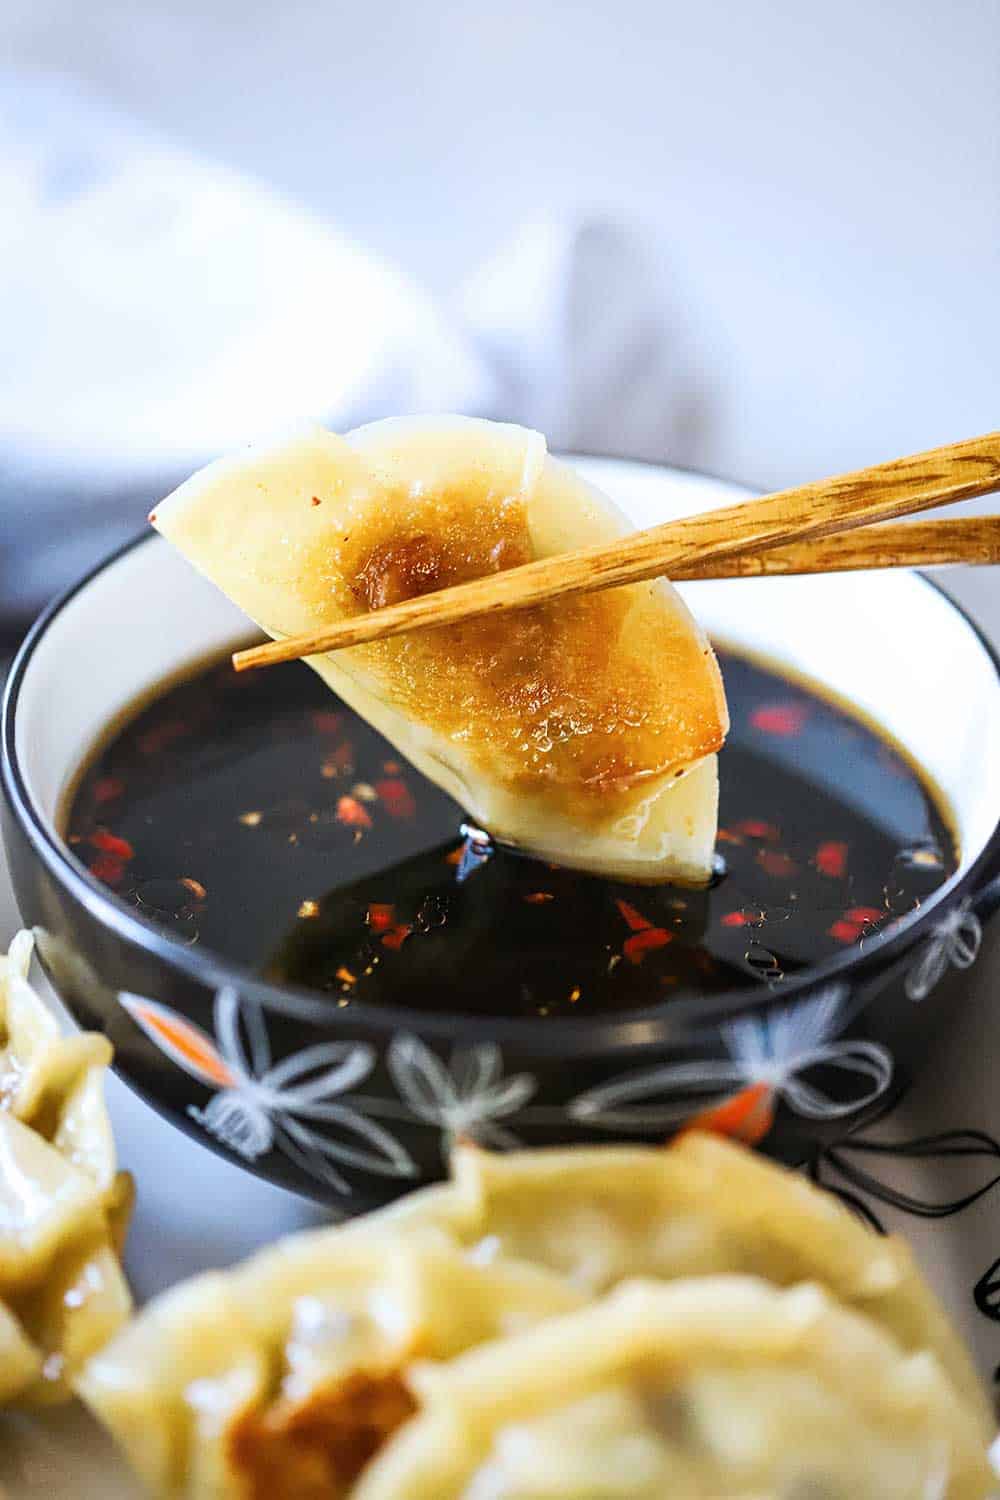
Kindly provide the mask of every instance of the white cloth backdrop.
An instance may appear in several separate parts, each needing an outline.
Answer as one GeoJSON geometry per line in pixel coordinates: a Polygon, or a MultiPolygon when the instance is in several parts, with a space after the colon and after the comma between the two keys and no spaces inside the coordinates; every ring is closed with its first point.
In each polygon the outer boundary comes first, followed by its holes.
{"type": "Polygon", "coordinates": [[[8,207],[0,224],[0,315],[5,353],[0,369],[0,615],[25,614],[142,522],[145,512],[165,487],[220,451],[313,418],[340,429],[396,411],[458,410],[532,422],[546,431],[553,445],[654,457],[674,450],[697,411],[697,379],[662,312],[651,257],[637,237],[600,220],[526,222],[452,298],[435,298],[415,281],[254,182],[173,147],[59,78],[0,76],[0,199],[8,207]]]}
{"type": "Polygon", "coordinates": [[[49,528],[48,555],[11,550],[11,507],[89,516],[97,551],[167,475],[159,460],[222,443],[220,386],[247,420],[295,406],[322,373],[327,415],[465,398],[536,421],[581,446],[668,456],[762,484],[791,482],[996,425],[1000,380],[1000,1],[845,0],[834,8],[792,0],[621,0],[617,5],[386,0],[360,7],[337,0],[5,0],[0,7],[0,60],[13,70],[0,84],[0,610],[37,597],[46,577],[71,572],[82,540],[68,527],[49,528]],[[418,380],[382,359],[377,400],[353,365],[360,318],[378,343],[390,324],[429,351],[418,380]],[[639,342],[619,348],[616,296],[603,318],[609,256],[641,322],[639,342]],[[100,464],[95,487],[74,443],[102,444],[116,428],[110,474],[100,464]],[[583,307],[596,364],[567,361],[583,307]],[[623,372],[633,376],[628,403],[607,402],[623,372]],[[251,306],[268,326],[237,339],[251,306]],[[247,180],[285,193],[282,210],[262,187],[243,202],[247,180]],[[132,196],[112,190],[124,154],[132,196]],[[638,382],[666,360],[667,383],[638,382]],[[382,257],[364,272],[351,246],[382,257]],[[184,179],[199,182],[186,218],[184,179]],[[360,278],[378,297],[353,297],[360,278]],[[495,266],[486,290],[476,268],[495,266]],[[211,240],[228,231],[224,258],[211,240]]]}

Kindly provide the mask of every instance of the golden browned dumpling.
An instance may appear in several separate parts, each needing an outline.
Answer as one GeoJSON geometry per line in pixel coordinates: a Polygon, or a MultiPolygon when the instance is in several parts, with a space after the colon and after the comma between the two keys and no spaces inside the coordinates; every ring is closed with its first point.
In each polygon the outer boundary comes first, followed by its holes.
{"type": "Polygon", "coordinates": [[[62,1036],[55,1020],[26,981],[32,948],[30,935],[21,933],[0,961],[0,1399],[40,1403],[66,1398],[77,1370],[125,1321],[132,1305],[119,1263],[119,1251],[131,1200],[129,1181],[116,1173],[114,1148],[103,1096],[104,1073],[112,1052],[105,1038],[90,1033],[62,1036]]]}
{"type": "Polygon", "coordinates": [[[375,1458],[353,1493],[353,1500],[753,1500],[987,1500],[993,1480],[977,1427],[931,1355],[905,1355],[891,1337],[814,1286],[780,1290],[758,1279],[721,1276],[627,1285],[605,1300],[517,1337],[485,1346],[442,1367],[417,1368],[410,1379],[424,1410],[375,1458]]]}
{"type": "MultiPolygon", "coordinates": [[[[632,879],[704,882],[710,875],[717,816],[717,752],[729,727],[721,679],[710,645],[673,588],[662,580],[401,637],[310,660],[335,691],[490,832],[558,862],[632,879]]],[[[417,418],[376,423],[341,438],[319,429],[282,447],[209,464],[159,506],[152,517],[159,530],[272,636],[296,634],[381,606],[626,532],[629,524],[604,495],[546,452],[544,438],[528,429],[464,418],[417,418]]]]}

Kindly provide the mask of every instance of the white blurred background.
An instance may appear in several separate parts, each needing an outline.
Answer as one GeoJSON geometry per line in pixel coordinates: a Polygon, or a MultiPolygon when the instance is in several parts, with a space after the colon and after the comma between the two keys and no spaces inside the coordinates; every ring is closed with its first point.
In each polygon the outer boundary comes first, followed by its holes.
{"type": "MultiPolygon", "coordinates": [[[[74,466],[90,466],[79,506],[149,488],[225,442],[251,409],[295,397],[296,348],[303,351],[302,415],[374,415],[401,402],[437,404],[436,396],[555,427],[555,438],[591,448],[671,458],[772,487],[1000,426],[1000,0],[843,0],[835,6],[808,0],[672,0],[340,3],[298,0],[1,0],[0,61],[70,97],[75,90],[204,165],[233,168],[411,277],[422,311],[408,332],[410,364],[427,315],[447,330],[434,371],[364,380],[364,399],[343,400],[374,303],[351,294],[360,326],[338,338],[339,310],[321,310],[323,270],[304,273],[310,294],[286,314],[274,287],[299,280],[294,259],[276,247],[261,265],[256,230],[226,236],[226,219],[176,263],[148,254],[149,224],[136,236],[135,338],[107,342],[123,380],[109,383],[94,350],[95,318],[75,320],[45,288],[60,276],[61,231],[34,230],[56,244],[36,252],[0,207],[0,253],[19,260],[13,281],[0,260],[0,342],[6,291],[17,329],[0,378],[0,504],[17,513],[18,497],[1,479],[41,465],[31,504],[41,516],[51,494],[68,495],[74,466]],[[235,312],[222,331],[241,351],[228,367],[210,361],[204,344],[231,276],[235,312]],[[489,395],[469,369],[442,378],[443,364],[466,357],[466,336],[489,365],[489,395]],[[93,450],[82,457],[74,423],[108,448],[117,425],[128,472],[93,450]],[[236,328],[256,307],[285,333],[270,343],[236,328]],[[198,380],[208,363],[232,395],[224,419],[198,380]],[[199,419],[166,389],[188,361],[199,419]],[[34,385],[19,376],[41,321],[46,354],[34,385]],[[342,346],[351,369],[325,372],[310,343],[342,346]],[[241,369],[272,365],[240,407],[241,369]],[[46,428],[68,463],[54,476],[42,450],[46,428]],[[172,447],[143,434],[171,425],[172,447]],[[73,396],[96,366],[88,402],[73,396]],[[479,268],[501,253],[485,289],[479,268]]],[[[341,275],[331,250],[329,285],[341,275]]]]}

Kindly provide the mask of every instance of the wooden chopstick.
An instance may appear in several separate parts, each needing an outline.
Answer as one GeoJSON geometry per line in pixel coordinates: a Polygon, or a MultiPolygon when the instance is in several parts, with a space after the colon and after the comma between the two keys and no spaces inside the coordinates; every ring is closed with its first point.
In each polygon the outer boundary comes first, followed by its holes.
{"type": "Polygon", "coordinates": [[[813,541],[857,527],[969,498],[1000,488],[1000,431],[630,534],[611,543],[587,547],[534,562],[344,620],[316,632],[269,643],[236,653],[232,663],[239,670],[338,650],[415,629],[441,625],[541,603],[546,600],[662,577],[705,576],[706,566],[740,554],[753,554],[787,543],[813,541]]]}
{"type": "Polygon", "coordinates": [[[809,541],[785,544],[762,551],[729,554],[698,564],[671,569],[669,576],[675,581],[688,581],[819,574],[861,570],[935,566],[949,564],[986,565],[1000,563],[1000,515],[957,519],[882,523],[809,541]]]}

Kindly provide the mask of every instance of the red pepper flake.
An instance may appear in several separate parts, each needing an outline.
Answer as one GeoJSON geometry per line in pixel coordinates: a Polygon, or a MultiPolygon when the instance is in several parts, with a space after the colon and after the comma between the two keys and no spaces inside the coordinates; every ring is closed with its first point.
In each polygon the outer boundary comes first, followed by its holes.
{"type": "Polygon", "coordinates": [[[461,863],[464,851],[464,845],[460,845],[445,856],[445,861],[448,865],[457,866],[461,863]]]}
{"type": "Polygon", "coordinates": [[[393,760],[383,761],[383,770],[389,776],[395,776],[399,774],[402,768],[400,764],[393,760]]]}
{"type": "Polygon", "coordinates": [[[545,891],[537,891],[526,894],[523,899],[526,903],[534,905],[540,905],[552,901],[554,898],[553,894],[545,891]]]}
{"type": "Polygon", "coordinates": [[[366,924],[372,932],[380,936],[383,946],[393,950],[398,950],[413,931],[412,925],[397,922],[394,904],[389,903],[369,903],[366,912],[366,924]]]}
{"type": "Polygon", "coordinates": [[[762,732],[781,737],[794,737],[800,733],[810,713],[809,705],[794,702],[762,705],[749,716],[751,725],[762,732]]]}
{"type": "Polygon", "coordinates": [[[623,954],[628,961],[635,965],[640,964],[647,953],[664,947],[672,941],[674,935],[661,928],[647,926],[641,930],[635,932],[623,943],[623,954]]]}
{"type": "Polygon", "coordinates": [[[97,779],[93,788],[93,798],[96,804],[102,805],[119,798],[125,790],[125,783],[118,777],[108,776],[97,779]]]}
{"type": "Polygon", "coordinates": [[[652,923],[628,902],[618,899],[616,904],[622,916],[631,930],[637,932],[648,930],[655,930],[652,923]]]}
{"type": "Polygon", "coordinates": [[[375,789],[390,817],[399,820],[410,820],[416,815],[416,804],[411,792],[403,781],[397,778],[378,780],[375,784],[375,789]]]}
{"type": "Polygon", "coordinates": [[[717,841],[734,845],[742,845],[744,841],[742,837],[735,833],[720,826],[717,833],[717,841]]]}
{"type": "Polygon", "coordinates": [[[778,842],[781,836],[780,829],[773,825],[764,821],[752,819],[745,819],[735,825],[735,832],[744,837],[770,842],[778,842]]]}
{"type": "Polygon", "coordinates": [[[313,495],[311,498],[311,505],[316,508],[322,504],[320,497],[313,495]]]}
{"type": "Polygon", "coordinates": [[[814,857],[815,868],[822,874],[834,878],[842,877],[846,873],[848,846],[845,842],[831,841],[820,843],[814,857]]]}
{"type": "Polygon", "coordinates": [[[797,872],[797,865],[791,857],[783,852],[770,850],[760,850],[756,857],[758,865],[770,876],[781,879],[789,878],[797,872]]]}
{"type": "Polygon", "coordinates": [[[855,907],[847,910],[828,930],[828,935],[845,944],[854,944],[866,935],[888,915],[884,910],[868,907],[855,907]]]}
{"type": "Polygon", "coordinates": [[[332,753],[324,760],[321,766],[321,774],[324,779],[334,779],[343,772],[353,771],[353,748],[349,742],[344,741],[334,749],[332,753]]]}
{"type": "Polygon", "coordinates": [[[339,732],[343,724],[343,715],[337,711],[325,710],[315,710],[310,715],[311,721],[314,727],[318,732],[326,734],[334,734],[339,732]]]}
{"type": "Polygon", "coordinates": [[[155,725],[138,737],[137,744],[141,754],[150,755],[157,753],[184,736],[188,731],[188,726],[185,721],[177,719],[168,721],[155,725]]]}
{"type": "Polygon", "coordinates": [[[133,846],[126,840],[115,835],[104,829],[98,829],[89,836],[89,841],[92,845],[103,853],[112,855],[123,861],[131,860],[134,856],[133,846]]]}
{"type": "Polygon", "coordinates": [[[828,930],[828,935],[843,944],[853,944],[860,937],[860,930],[853,924],[843,919],[837,919],[828,930]]]}
{"type": "Polygon", "coordinates": [[[751,919],[747,914],[742,911],[732,911],[724,915],[720,920],[721,925],[728,928],[740,928],[751,925],[751,919]]]}
{"type": "Polygon", "coordinates": [[[845,914],[848,920],[860,925],[876,925],[884,919],[887,913],[884,909],[868,907],[855,907],[847,910],[845,914]]]}
{"type": "Polygon", "coordinates": [[[356,798],[349,796],[343,796],[338,800],[336,815],[337,820],[349,827],[362,828],[370,828],[372,824],[372,819],[364,807],[356,798]]]}
{"type": "Polygon", "coordinates": [[[112,886],[120,883],[125,873],[125,861],[116,855],[109,853],[99,853],[89,866],[91,872],[99,881],[112,886]]]}
{"type": "Polygon", "coordinates": [[[390,903],[370,903],[367,908],[366,921],[369,928],[376,933],[382,933],[395,926],[395,906],[390,903]]]}
{"type": "Polygon", "coordinates": [[[206,899],[207,895],[206,889],[202,883],[192,877],[181,877],[180,884],[186,888],[194,897],[197,901],[202,902],[206,899]]]}
{"type": "Polygon", "coordinates": [[[342,966],[335,971],[335,976],[343,985],[352,986],[356,983],[356,977],[350,970],[342,966]]]}

